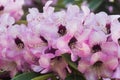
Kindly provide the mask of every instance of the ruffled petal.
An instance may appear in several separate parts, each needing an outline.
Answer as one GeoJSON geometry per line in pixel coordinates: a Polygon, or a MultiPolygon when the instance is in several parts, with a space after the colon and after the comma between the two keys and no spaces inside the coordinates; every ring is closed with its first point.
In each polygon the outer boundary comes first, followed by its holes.
{"type": "Polygon", "coordinates": [[[94,53],[91,57],[90,62],[92,65],[96,62],[99,61],[103,61],[103,63],[106,57],[107,56],[103,53],[101,52],[98,52],[94,53]]]}
{"type": "Polygon", "coordinates": [[[118,55],[118,47],[116,43],[112,42],[106,42],[102,44],[101,47],[103,52],[106,53],[107,53],[107,55],[119,56],[118,55]]]}
{"type": "Polygon", "coordinates": [[[107,58],[106,56],[106,63],[105,64],[109,69],[114,70],[116,69],[119,63],[118,64],[118,59],[117,58],[112,56],[108,56],[107,58]]]}
{"type": "Polygon", "coordinates": [[[91,46],[95,44],[101,44],[101,43],[106,41],[106,35],[101,31],[93,31],[89,37],[89,42],[90,46],[91,46]]]}
{"type": "Polygon", "coordinates": [[[112,78],[119,79],[120,79],[120,66],[118,66],[113,75],[112,78]]]}
{"type": "Polygon", "coordinates": [[[90,66],[90,63],[89,62],[84,60],[80,60],[78,66],[78,70],[83,73],[85,73],[86,69],[87,71],[90,66]]]}

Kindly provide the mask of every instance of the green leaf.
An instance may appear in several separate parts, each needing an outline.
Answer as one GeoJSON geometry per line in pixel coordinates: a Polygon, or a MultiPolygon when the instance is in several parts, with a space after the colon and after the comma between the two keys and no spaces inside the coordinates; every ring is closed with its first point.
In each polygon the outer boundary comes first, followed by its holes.
{"type": "Polygon", "coordinates": [[[94,11],[101,5],[104,0],[92,0],[89,4],[89,8],[94,11]]]}
{"type": "Polygon", "coordinates": [[[27,72],[25,73],[24,73],[14,77],[12,80],[30,80],[35,77],[39,76],[40,74],[32,72],[27,72]]]}
{"type": "Polygon", "coordinates": [[[83,1],[84,0],[58,0],[57,4],[53,7],[55,7],[55,11],[58,11],[62,9],[66,9],[66,5],[70,3],[73,4],[80,6],[83,1]]]}
{"type": "Polygon", "coordinates": [[[58,0],[56,5],[54,5],[55,9],[55,11],[58,11],[65,8],[65,5],[63,4],[63,0],[58,0]]]}
{"type": "Polygon", "coordinates": [[[54,77],[54,75],[52,74],[44,74],[46,75],[42,75],[34,78],[31,80],[45,80],[49,78],[54,77]]]}
{"type": "Polygon", "coordinates": [[[74,4],[79,5],[77,6],[81,6],[81,4],[82,4],[84,0],[74,0],[74,4]]]}
{"type": "Polygon", "coordinates": [[[72,74],[68,76],[64,79],[67,80],[86,80],[83,76],[79,75],[76,75],[72,74]]]}
{"type": "Polygon", "coordinates": [[[77,68],[77,64],[76,64],[73,62],[72,62],[69,54],[63,54],[62,56],[66,61],[73,69],[78,70],[77,68]]]}

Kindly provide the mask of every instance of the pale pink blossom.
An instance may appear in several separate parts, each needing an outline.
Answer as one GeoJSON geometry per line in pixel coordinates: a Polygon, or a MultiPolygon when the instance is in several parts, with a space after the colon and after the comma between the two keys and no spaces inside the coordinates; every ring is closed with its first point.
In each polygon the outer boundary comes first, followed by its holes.
{"type": "Polygon", "coordinates": [[[4,8],[1,10],[1,13],[8,13],[17,20],[18,20],[22,17],[23,13],[22,7],[24,3],[24,0],[19,0],[21,1],[17,0],[13,1],[15,0],[1,0],[0,2],[0,6],[4,8]]]}

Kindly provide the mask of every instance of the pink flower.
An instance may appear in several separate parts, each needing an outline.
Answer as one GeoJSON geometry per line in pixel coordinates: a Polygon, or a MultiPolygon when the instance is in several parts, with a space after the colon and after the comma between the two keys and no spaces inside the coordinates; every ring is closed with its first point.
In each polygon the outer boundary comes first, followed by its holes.
{"type": "Polygon", "coordinates": [[[84,73],[87,79],[88,80],[96,80],[102,77],[103,78],[107,78],[105,77],[110,78],[112,77],[110,76],[112,76],[114,71],[117,67],[118,65],[118,61],[116,57],[109,56],[109,57],[106,55],[100,52],[98,52],[94,54],[91,58],[90,63],[88,58],[88,60],[84,60],[84,59],[79,61],[78,70],[83,73],[84,73]]]}
{"type": "Polygon", "coordinates": [[[90,11],[88,7],[84,6],[81,7],[81,11],[78,6],[74,5],[71,5],[71,4],[67,6],[67,10],[63,10],[56,12],[54,10],[55,8],[50,6],[52,3],[52,1],[48,1],[43,8],[43,12],[39,12],[38,8],[33,8],[29,9],[29,13],[27,16],[27,25],[23,24],[19,25],[15,24],[15,20],[19,20],[23,13],[22,8],[23,3],[24,5],[24,0],[18,1],[11,0],[5,1],[7,0],[1,0],[0,3],[0,12],[1,10],[0,17],[0,69],[2,69],[6,71],[10,71],[11,75],[13,76],[19,71],[25,72],[26,71],[32,70],[35,72],[39,72],[42,74],[52,71],[58,74],[60,78],[64,80],[67,74],[66,69],[70,72],[72,71],[70,70],[69,70],[67,62],[63,59],[61,58],[62,54],[67,53],[71,56],[71,60],[76,63],[78,62],[78,70],[85,75],[86,79],[89,80],[97,80],[103,78],[104,80],[113,78],[118,79],[120,78],[119,72],[120,72],[119,68],[120,48],[120,30],[119,28],[120,22],[118,21],[119,15],[111,15],[113,16],[108,15],[104,12],[100,12],[96,14],[90,11]]]}
{"type": "Polygon", "coordinates": [[[14,0],[16,1],[12,0],[10,0],[4,1],[6,0],[1,0],[0,2],[0,6],[3,7],[1,11],[3,12],[1,13],[8,13],[17,20],[19,20],[23,14],[22,5],[23,7],[24,1],[25,0],[18,1],[20,0],[14,0]]]}
{"type": "Polygon", "coordinates": [[[90,48],[91,48],[91,53],[90,51],[91,56],[84,57],[83,56],[79,62],[78,69],[80,72],[84,73],[87,79],[88,80],[95,80],[102,77],[104,78],[107,77],[111,78],[111,76],[112,76],[115,69],[117,68],[118,64],[118,47],[116,43],[112,41],[110,42],[106,42],[106,34],[105,36],[104,32],[100,31],[94,31],[89,34],[91,34],[88,39],[88,43],[90,48]]]}
{"type": "Polygon", "coordinates": [[[54,8],[49,6],[52,2],[50,1],[49,0],[43,8],[43,13],[38,13],[40,12],[36,9],[35,8],[29,9],[30,14],[27,15],[27,19],[29,28],[33,31],[35,35],[40,36],[41,35],[46,39],[51,42],[52,42],[52,39],[55,38],[55,39],[58,38],[58,33],[57,35],[58,28],[54,22],[53,19],[54,21],[54,14],[53,16],[54,8]]]}
{"type": "Polygon", "coordinates": [[[90,46],[90,47],[96,44],[102,44],[100,43],[105,42],[107,37],[106,36],[104,33],[105,32],[99,31],[92,31],[91,35],[90,35],[88,40],[90,41],[88,42],[90,46]]]}

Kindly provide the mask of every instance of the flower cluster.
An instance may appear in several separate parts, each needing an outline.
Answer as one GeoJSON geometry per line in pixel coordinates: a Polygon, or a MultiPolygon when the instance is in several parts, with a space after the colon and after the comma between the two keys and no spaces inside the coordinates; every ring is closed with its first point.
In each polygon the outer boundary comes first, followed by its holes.
{"type": "MultiPolygon", "coordinates": [[[[70,72],[67,62],[63,59],[60,57],[65,53],[66,53],[70,55],[72,61],[78,64],[77,66],[78,70],[79,71],[84,74],[86,80],[97,80],[101,78],[105,80],[116,79],[120,79],[120,60],[119,62],[120,56],[120,23],[118,19],[120,15],[108,15],[104,12],[95,13],[91,12],[90,11],[86,6],[82,6],[80,11],[79,6],[73,5],[69,5],[67,6],[67,10],[62,10],[58,12],[54,12],[54,8],[49,5],[53,2],[52,1],[48,1],[43,8],[43,13],[40,13],[38,9],[37,8],[33,8],[29,9],[29,13],[26,18],[27,20],[27,25],[25,24],[20,24],[22,25],[15,24],[15,20],[16,18],[14,14],[12,18],[11,16],[12,15],[14,11],[18,13],[22,11],[17,9],[16,9],[12,11],[13,8],[5,6],[6,8],[3,6],[0,7],[0,10],[3,10],[3,12],[7,12],[9,8],[10,8],[10,12],[11,14],[5,14],[5,13],[0,15],[0,69],[4,71],[9,71],[11,72],[11,76],[14,76],[17,72],[21,71],[23,72],[27,71],[31,71],[31,70],[36,72],[45,73],[52,71],[56,72],[60,77],[60,78],[64,80],[66,76],[66,69],[70,72]]],[[[17,6],[18,8],[18,5],[15,5],[12,7],[17,6]]],[[[20,6],[23,3],[21,2],[20,6]]],[[[4,3],[5,0],[3,0],[4,3]]]]}
{"type": "Polygon", "coordinates": [[[10,15],[11,16],[15,18],[15,20],[19,20],[23,14],[22,6],[24,5],[24,0],[0,0],[0,15],[4,13],[9,13],[10,15]]]}

